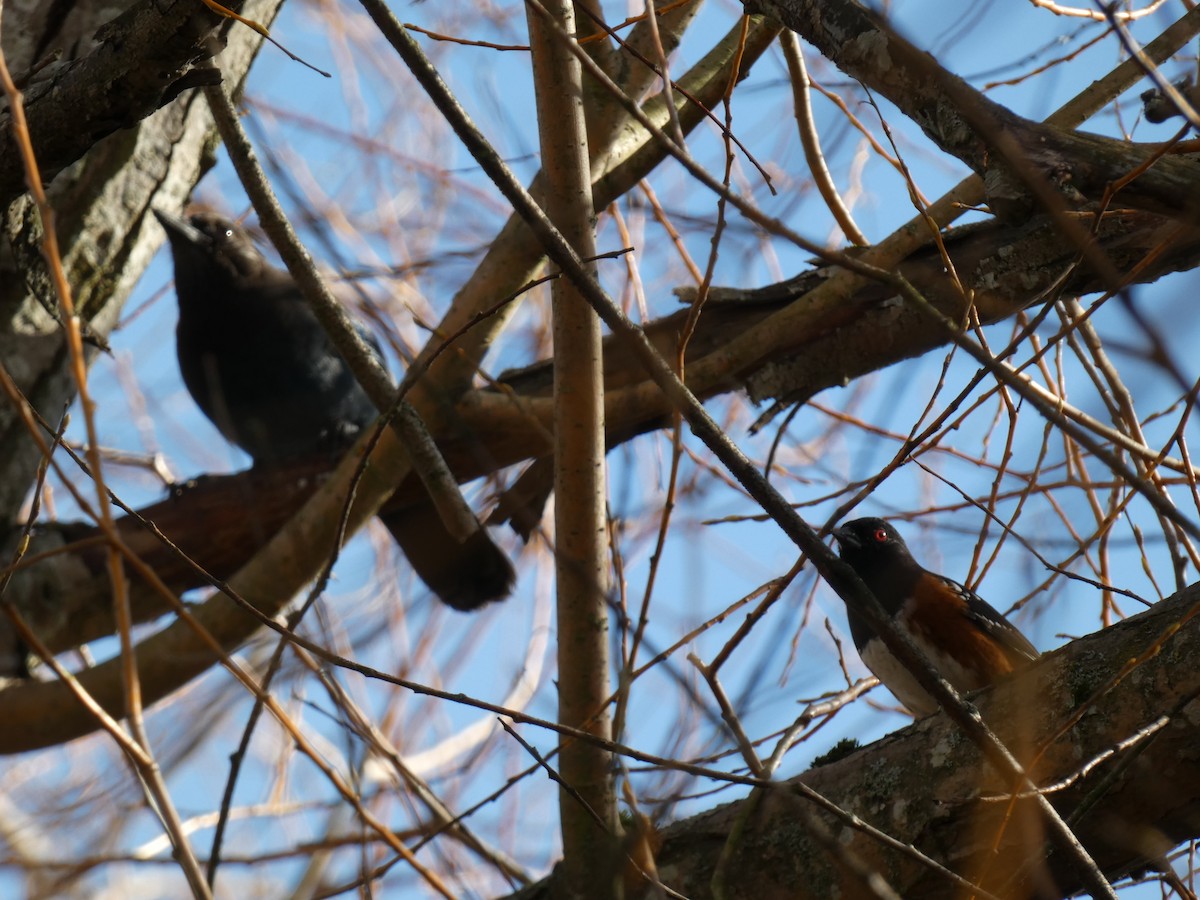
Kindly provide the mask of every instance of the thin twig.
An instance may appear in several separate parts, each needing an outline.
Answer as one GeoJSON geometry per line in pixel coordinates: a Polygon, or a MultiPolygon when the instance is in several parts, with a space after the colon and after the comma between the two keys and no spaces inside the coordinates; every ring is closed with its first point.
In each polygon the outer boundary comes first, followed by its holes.
{"type": "MultiPolygon", "coordinates": [[[[714,422],[698,399],[682,384],[642,331],[616,308],[588,269],[471,121],[416,43],[384,9],[376,10],[377,0],[364,0],[376,21],[467,148],[533,230],[550,258],[564,270],[612,331],[622,336],[660,389],[679,407],[695,433],[791,538],[809,555],[816,568],[841,596],[859,610],[897,656],[999,770],[1019,785],[1031,784],[1024,770],[1004,745],[950,687],[897,628],[851,569],[837,558],[714,422]]],[[[1113,890],[1093,860],[1055,810],[1043,799],[1038,804],[1056,841],[1068,849],[1088,888],[1100,896],[1114,898],[1113,890]]]]}
{"type": "Polygon", "coordinates": [[[132,758],[149,806],[154,810],[171,839],[182,870],[195,897],[208,898],[210,894],[154,757],[144,725],[141,689],[132,634],[132,619],[127,582],[121,556],[115,545],[116,527],[103,474],[95,416],[96,407],[88,385],[81,325],[59,251],[53,210],[45,192],[24,113],[22,97],[12,80],[4,53],[0,49],[0,83],[9,101],[13,131],[23,166],[27,185],[39,211],[43,233],[43,248],[55,293],[63,312],[62,323],[69,356],[69,369],[81,404],[88,441],[86,449],[96,490],[100,529],[110,538],[106,558],[119,640],[126,713],[133,738],[145,755],[132,758]]]}
{"type": "Polygon", "coordinates": [[[811,83],[798,37],[793,31],[784,29],[779,38],[791,77],[795,115],[808,169],[819,192],[846,238],[856,246],[867,246],[869,241],[856,224],[850,211],[842,200],[826,163],[812,110],[811,97],[811,83]]]}

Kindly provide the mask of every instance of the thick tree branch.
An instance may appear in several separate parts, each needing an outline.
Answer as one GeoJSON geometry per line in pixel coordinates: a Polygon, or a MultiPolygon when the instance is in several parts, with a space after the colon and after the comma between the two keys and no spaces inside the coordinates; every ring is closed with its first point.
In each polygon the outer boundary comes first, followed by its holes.
{"type": "MultiPolygon", "coordinates": [[[[555,558],[558,641],[558,721],[610,740],[613,731],[606,698],[610,695],[608,550],[601,323],[571,280],[559,278],[552,285],[555,426],[554,483],[560,502],[555,505],[555,558]]],[[[527,8],[547,214],[582,257],[596,257],[594,204],[588,156],[582,69],[570,49],[577,24],[570,0],[557,0],[545,6],[533,0],[527,8]]],[[[614,863],[619,829],[614,760],[598,746],[564,738],[559,743],[558,767],[561,779],[559,806],[567,895],[593,900],[620,897],[614,863]]]]}
{"type": "MultiPolygon", "coordinates": [[[[89,116],[109,117],[105,104],[75,108],[64,104],[89,85],[77,85],[62,96],[46,93],[42,81],[71,80],[99,65],[116,47],[137,48],[142,40],[153,40],[154,29],[142,35],[143,17],[161,19],[160,27],[183,35],[196,7],[178,3],[171,14],[163,4],[140,2],[116,22],[103,22],[113,9],[105,4],[74,5],[65,21],[38,22],[39,13],[63,13],[64,9],[23,9],[21,0],[3,4],[5,57],[31,68],[43,54],[67,48],[78,56],[45,68],[25,93],[31,121],[54,122],[71,133],[60,138],[34,130],[34,150],[87,136],[96,142],[81,163],[67,167],[49,184],[48,193],[55,210],[57,235],[67,276],[87,326],[86,336],[102,347],[128,295],[161,242],[162,230],[148,222],[152,204],[179,205],[212,162],[212,125],[206,105],[187,93],[139,122],[126,122],[111,133],[87,125],[89,116]]],[[[0,222],[0,357],[32,406],[48,419],[57,419],[75,392],[65,364],[67,354],[43,256],[41,227],[30,197],[26,193],[9,203],[0,222]]],[[[0,404],[0,520],[10,521],[20,508],[39,454],[11,404],[0,404]]],[[[240,26],[232,32],[216,62],[229,89],[237,92],[262,40],[257,33],[240,26]]],[[[269,24],[282,0],[249,0],[240,7],[246,14],[269,24]]],[[[112,84],[120,84],[119,72],[148,65],[133,55],[128,63],[112,60],[112,84]]],[[[134,78],[157,78],[166,68],[162,56],[152,56],[159,64],[134,78]]],[[[183,66],[195,48],[181,41],[176,69],[183,66]]],[[[220,21],[205,10],[210,30],[220,21]]],[[[3,141],[11,140],[5,123],[3,141]]],[[[151,103],[133,105],[153,110],[151,103]]]]}
{"type": "MultiPolygon", "coordinates": [[[[866,373],[947,345],[944,333],[919,312],[888,301],[889,291],[871,284],[852,297],[834,317],[817,312],[787,337],[787,354],[763,356],[745,378],[755,399],[801,400],[866,373]]],[[[227,578],[253,556],[318,486],[315,475],[329,463],[317,459],[274,474],[258,471],[209,478],[142,512],[216,577],[227,578]]],[[[974,291],[976,309],[984,322],[1000,321],[1033,304],[1065,273],[1064,294],[1095,291],[1098,279],[1084,267],[1071,268],[1076,254],[1043,219],[1019,228],[992,222],[947,233],[944,244],[967,287],[974,291]]],[[[550,362],[546,361],[502,378],[503,390],[470,392],[457,409],[464,429],[438,435],[448,462],[460,480],[469,480],[548,453],[552,423],[550,362]]],[[[44,560],[18,574],[8,594],[49,646],[60,652],[112,632],[107,589],[96,578],[99,555],[86,545],[95,532],[83,524],[42,529],[30,554],[55,551],[68,542],[82,542],[78,550],[44,560]]],[[[1185,229],[1150,215],[1106,216],[1097,239],[1112,264],[1124,272],[1159,248],[1153,264],[1137,272],[1137,282],[1151,282],[1166,272],[1190,269],[1200,260],[1200,229],[1185,229]]],[[[753,291],[715,289],[688,347],[688,373],[699,371],[697,362],[825,281],[829,272],[817,269],[784,283],[753,291]]],[[[604,356],[609,447],[664,425],[669,407],[624,344],[610,337],[605,341],[604,356]]],[[[179,593],[208,583],[132,520],[122,521],[127,542],[179,593]]],[[[943,309],[956,311],[961,300],[947,287],[939,254],[931,247],[904,262],[899,271],[943,309]]],[[[648,335],[664,356],[673,357],[685,310],[647,326],[648,335]]],[[[134,588],[135,613],[141,622],[165,612],[161,599],[144,585],[134,588]]],[[[739,386],[727,381],[688,384],[701,396],[712,397],[739,386]]],[[[388,504],[389,510],[411,502],[418,487],[406,485],[388,504]]]]}
{"type": "MultiPolygon", "coordinates": [[[[174,96],[173,87],[193,70],[195,66],[219,52],[223,45],[214,32],[225,21],[199,2],[143,0],[97,32],[97,46],[85,57],[48,66],[26,91],[25,104],[30,132],[43,178],[47,182],[109,134],[137,124],[174,96]]],[[[0,163],[0,207],[5,207],[26,188],[18,157],[13,151],[10,114],[0,111],[0,134],[4,134],[0,163]]]]}
{"type": "MultiPolygon", "coordinates": [[[[1200,163],[1193,158],[1161,156],[1161,145],[1137,144],[1096,135],[1070,132],[1019,117],[942,67],[929,55],[896,33],[882,18],[859,4],[845,1],[815,3],[802,0],[757,0],[746,7],[771,15],[806,39],[839,68],[889,100],[923,129],[939,148],[961,160],[985,180],[989,199],[996,212],[1023,219],[1035,199],[1046,202],[1038,188],[1047,184],[1073,205],[1081,200],[1100,201],[1111,185],[1146,167],[1115,196],[1120,204],[1193,222],[1200,216],[1200,163]]],[[[1179,23],[1194,30],[1200,27],[1200,10],[1192,9],[1179,23]]]]}
{"type": "MultiPolygon", "coordinates": [[[[1190,763],[1200,738],[1196,699],[1200,694],[1200,669],[1189,663],[1200,651],[1200,587],[1194,586],[1138,616],[1071,643],[976,699],[984,718],[1034,768],[1039,785],[1063,785],[1048,797],[1064,817],[1079,816],[1075,830],[1111,880],[1155,862],[1175,844],[1200,835],[1200,770],[1190,763]],[[1057,733],[1130,659],[1143,658],[1141,664],[1091,705],[1086,714],[1060,737],[1057,733]],[[1176,623],[1183,627],[1168,639],[1176,623]]],[[[1082,888],[1066,858],[1047,850],[1036,828],[1032,833],[1024,799],[1012,811],[1004,798],[1011,790],[945,716],[939,714],[796,779],[841,808],[1002,896],[1031,896],[1031,885],[1053,884],[1056,895],[1066,896],[1082,888]],[[988,853],[998,836],[998,855],[988,853]]],[[[881,845],[843,818],[828,815],[785,784],[769,792],[731,848],[739,862],[735,898],[829,897],[853,887],[795,813],[805,805],[904,897],[961,897],[961,889],[907,855],[881,845]]],[[[713,866],[741,814],[743,800],[667,828],[657,866],[664,882],[689,897],[709,898],[713,866]]]]}

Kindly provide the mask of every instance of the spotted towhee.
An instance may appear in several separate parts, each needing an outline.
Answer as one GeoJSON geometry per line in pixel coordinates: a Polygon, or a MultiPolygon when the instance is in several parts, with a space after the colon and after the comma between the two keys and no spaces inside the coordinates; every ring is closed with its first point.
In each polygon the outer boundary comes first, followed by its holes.
{"type": "MultiPolygon", "coordinates": [[[[849,522],[832,532],[840,546],[840,555],[867,585],[899,629],[906,633],[947,682],[961,693],[978,689],[1039,657],[1038,651],[1004,616],[969,589],[951,579],[930,572],[916,562],[896,529],[881,518],[865,518],[849,522]]],[[[863,619],[848,609],[850,632],[863,662],[914,715],[921,717],[936,712],[939,706],[889,650],[863,619]]]]}

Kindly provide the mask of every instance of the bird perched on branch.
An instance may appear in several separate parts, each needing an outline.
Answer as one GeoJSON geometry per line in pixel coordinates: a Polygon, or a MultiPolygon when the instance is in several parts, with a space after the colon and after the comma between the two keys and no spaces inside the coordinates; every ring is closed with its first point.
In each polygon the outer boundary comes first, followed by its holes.
{"type": "MultiPolygon", "coordinates": [[[[309,306],[290,274],[269,264],[245,230],[228,220],[206,211],[181,219],[156,210],[155,215],[166,231],[172,251],[180,314],[176,334],[178,359],[184,383],[198,406],[228,440],[245,450],[259,466],[345,448],[360,430],[374,423],[379,414],[309,306]]],[[[481,526],[464,544],[454,539],[428,501],[421,509],[398,510],[380,516],[421,578],[448,606],[468,611],[509,594],[515,577],[511,563],[481,526]]],[[[363,332],[378,354],[378,344],[363,332]]]]}
{"type": "MultiPolygon", "coordinates": [[[[965,586],[923,568],[914,558],[894,526],[879,518],[863,518],[846,523],[833,531],[841,558],[855,570],[899,629],[906,633],[947,682],[961,693],[986,687],[998,678],[1038,658],[1039,652],[1003,615],[965,586]]],[[[921,717],[937,711],[938,705],[861,617],[848,607],[850,631],[858,652],[869,669],[914,715],[921,717]]]]}

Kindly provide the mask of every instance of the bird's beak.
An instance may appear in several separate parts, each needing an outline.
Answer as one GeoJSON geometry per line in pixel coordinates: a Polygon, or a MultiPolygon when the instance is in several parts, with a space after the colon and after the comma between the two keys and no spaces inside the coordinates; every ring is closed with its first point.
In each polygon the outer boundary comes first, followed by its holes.
{"type": "Polygon", "coordinates": [[[151,209],[154,215],[164,229],[172,244],[180,243],[186,245],[199,245],[204,243],[206,239],[204,234],[184,219],[169,214],[157,209],[151,209]]]}
{"type": "Polygon", "coordinates": [[[840,546],[846,547],[857,548],[861,547],[861,543],[856,535],[847,528],[836,528],[831,533],[833,537],[837,540],[840,546]]]}

